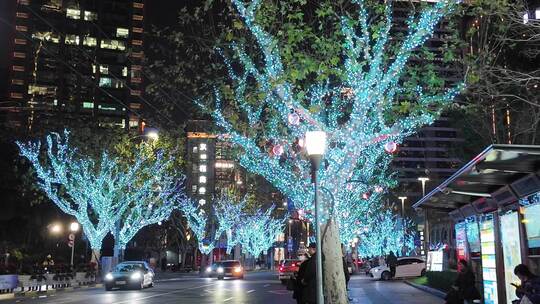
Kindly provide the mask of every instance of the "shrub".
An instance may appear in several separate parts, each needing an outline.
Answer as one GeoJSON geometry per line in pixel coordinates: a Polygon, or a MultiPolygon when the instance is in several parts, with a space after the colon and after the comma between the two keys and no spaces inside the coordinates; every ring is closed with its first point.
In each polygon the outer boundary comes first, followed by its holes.
{"type": "Polygon", "coordinates": [[[427,282],[428,286],[446,292],[448,292],[453,284],[457,277],[457,272],[453,271],[427,271],[426,274],[427,282]]]}

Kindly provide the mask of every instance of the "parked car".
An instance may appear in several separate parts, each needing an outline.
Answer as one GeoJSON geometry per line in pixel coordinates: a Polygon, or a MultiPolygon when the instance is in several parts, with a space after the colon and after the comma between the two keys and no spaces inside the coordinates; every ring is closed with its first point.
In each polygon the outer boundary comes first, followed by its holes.
{"type": "Polygon", "coordinates": [[[148,264],[147,262],[141,261],[128,261],[118,264],[113,271],[106,274],[104,279],[105,283],[104,285],[106,290],[109,291],[116,287],[121,288],[130,288],[141,289],[145,287],[152,287],[154,284],[154,272],[148,264]]]}
{"type": "Polygon", "coordinates": [[[244,278],[244,270],[241,264],[238,260],[227,260],[225,261],[221,261],[217,268],[216,272],[218,280],[222,280],[226,277],[230,277],[242,279],[244,278]]]}
{"type": "Polygon", "coordinates": [[[288,259],[281,261],[281,262],[278,269],[278,277],[280,281],[284,284],[293,276],[295,272],[298,272],[299,268],[300,265],[302,261],[297,259],[288,259]]]}
{"type": "MultiPolygon", "coordinates": [[[[425,261],[423,257],[399,257],[396,268],[395,278],[414,277],[424,276],[426,269],[426,265],[425,261]]],[[[376,279],[388,280],[392,278],[390,270],[386,265],[382,265],[371,268],[369,272],[370,276],[376,279]]]]}

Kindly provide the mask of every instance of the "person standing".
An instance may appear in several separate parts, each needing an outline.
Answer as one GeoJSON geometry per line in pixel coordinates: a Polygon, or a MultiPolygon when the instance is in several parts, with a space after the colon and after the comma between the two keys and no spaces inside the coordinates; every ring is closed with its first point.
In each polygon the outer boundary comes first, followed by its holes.
{"type": "Polygon", "coordinates": [[[518,264],[514,270],[514,274],[519,278],[521,282],[520,286],[513,284],[512,285],[516,287],[516,296],[520,299],[520,303],[524,303],[524,298],[528,299],[530,303],[536,304],[540,304],[540,278],[532,273],[527,266],[523,264],[518,264]]]}
{"type": "Polygon", "coordinates": [[[318,254],[316,251],[316,243],[311,243],[308,248],[308,253],[310,254],[310,258],[305,261],[301,264],[297,278],[298,278],[297,284],[298,284],[300,291],[301,302],[298,303],[307,304],[317,304],[316,287],[316,254],[318,254]]]}
{"type": "Polygon", "coordinates": [[[469,267],[466,260],[459,260],[460,267],[458,267],[459,272],[457,277],[454,283],[454,289],[457,290],[457,295],[467,304],[472,304],[474,300],[482,298],[479,293],[475,286],[475,277],[473,273],[469,267]]]}
{"type": "Polygon", "coordinates": [[[390,251],[390,252],[386,259],[386,263],[390,270],[391,276],[393,278],[395,277],[396,271],[397,262],[397,258],[394,254],[393,251],[390,251]]]}

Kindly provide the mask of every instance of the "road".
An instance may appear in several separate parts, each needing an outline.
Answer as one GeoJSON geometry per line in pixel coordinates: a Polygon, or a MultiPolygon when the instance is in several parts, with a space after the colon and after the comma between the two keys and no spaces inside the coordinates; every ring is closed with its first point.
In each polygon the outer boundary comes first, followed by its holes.
{"type": "MultiPolygon", "coordinates": [[[[223,281],[208,278],[186,277],[157,282],[154,287],[141,290],[115,290],[107,292],[100,288],[92,288],[61,292],[33,297],[21,297],[0,303],[57,304],[69,304],[73,303],[82,304],[145,304],[149,303],[164,304],[175,304],[179,303],[194,304],[218,303],[233,304],[292,304],[296,303],[291,296],[291,292],[286,290],[273,273],[266,272],[248,273],[244,280],[227,279],[223,281]]],[[[445,302],[439,299],[407,285],[400,281],[382,282],[359,275],[352,277],[350,284],[351,303],[374,304],[435,304],[445,302]]]]}

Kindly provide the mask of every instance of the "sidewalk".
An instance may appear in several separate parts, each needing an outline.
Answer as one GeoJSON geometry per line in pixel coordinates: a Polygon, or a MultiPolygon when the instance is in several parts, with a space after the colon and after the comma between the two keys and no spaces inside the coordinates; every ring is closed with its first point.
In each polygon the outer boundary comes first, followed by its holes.
{"type": "Polygon", "coordinates": [[[351,277],[351,281],[349,283],[349,295],[351,299],[351,303],[374,304],[435,304],[444,303],[444,300],[428,293],[406,284],[403,280],[377,281],[369,277],[362,275],[356,275],[351,277]]]}

